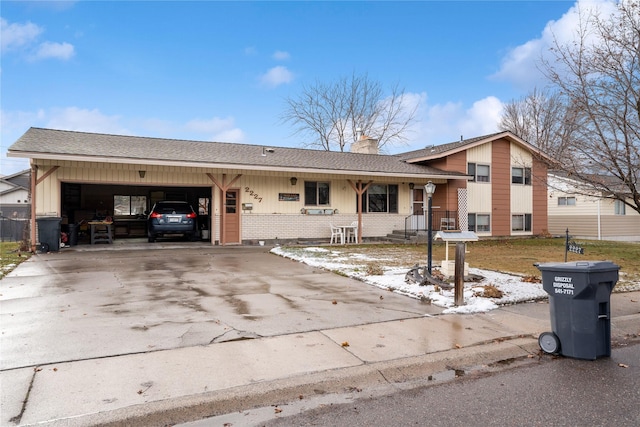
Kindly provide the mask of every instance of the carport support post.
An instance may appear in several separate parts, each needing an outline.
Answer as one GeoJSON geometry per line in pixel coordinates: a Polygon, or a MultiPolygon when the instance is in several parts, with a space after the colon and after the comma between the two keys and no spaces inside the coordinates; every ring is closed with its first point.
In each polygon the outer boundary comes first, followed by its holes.
{"type": "Polygon", "coordinates": [[[459,241],[456,245],[455,266],[455,278],[454,303],[456,306],[460,306],[464,305],[464,274],[465,252],[465,243],[459,241]]]}
{"type": "Polygon", "coordinates": [[[358,180],[357,185],[353,183],[349,178],[347,181],[352,188],[357,194],[357,205],[358,223],[357,238],[357,242],[361,244],[362,242],[362,196],[365,191],[369,188],[373,181],[369,181],[364,187],[362,181],[358,180]]]}

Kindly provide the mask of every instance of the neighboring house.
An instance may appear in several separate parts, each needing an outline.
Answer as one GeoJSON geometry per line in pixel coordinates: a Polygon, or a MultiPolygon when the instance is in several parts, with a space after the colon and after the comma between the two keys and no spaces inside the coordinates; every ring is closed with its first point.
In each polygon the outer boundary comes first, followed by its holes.
{"type": "Polygon", "coordinates": [[[585,195],[585,191],[579,192],[580,183],[576,180],[559,175],[549,174],[549,201],[548,213],[549,223],[549,232],[553,235],[564,236],[568,228],[571,237],[604,240],[640,241],[640,214],[627,206],[623,202],[606,198],[599,194],[585,195]]]}
{"type": "Polygon", "coordinates": [[[1,239],[20,240],[23,238],[23,231],[26,224],[31,215],[30,192],[30,170],[26,170],[7,176],[0,176],[0,235],[1,239]]]}
{"type": "Polygon", "coordinates": [[[433,200],[435,229],[473,229],[481,236],[538,235],[547,229],[546,169],[536,158],[534,148],[508,131],[397,155],[378,155],[377,140],[365,137],[351,146],[352,152],[332,152],[293,148],[110,135],[35,128],[31,128],[8,149],[8,156],[29,158],[36,174],[35,201],[36,216],[61,216],[64,222],[75,223],[111,215],[115,222],[116,237],[145,236],[144,214],[156,200],[169,199],[187,200],[198,208],[200,228],[209,231],[213,243],[226,244],[254,243],[260,240],[271,242],[329,240],[331,224],[344,225],[361,219],[361,236],[367,239],[383,238],[394,231],[424,229],[425,194],[424,186],[429,180],[438,185],[433,200]]]}

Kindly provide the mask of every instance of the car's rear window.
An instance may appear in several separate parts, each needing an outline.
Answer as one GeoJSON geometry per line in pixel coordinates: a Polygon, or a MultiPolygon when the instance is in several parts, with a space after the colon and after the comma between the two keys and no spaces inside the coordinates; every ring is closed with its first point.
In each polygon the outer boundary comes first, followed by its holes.
{"type": "Polygon", "coordinates": [[[192,212],[191,207],[187,204],[178,204],[160,203],[156,205],[155,211],[159,213],[166,214],[176,213],[177,214],[188,214],[192,212]]]}

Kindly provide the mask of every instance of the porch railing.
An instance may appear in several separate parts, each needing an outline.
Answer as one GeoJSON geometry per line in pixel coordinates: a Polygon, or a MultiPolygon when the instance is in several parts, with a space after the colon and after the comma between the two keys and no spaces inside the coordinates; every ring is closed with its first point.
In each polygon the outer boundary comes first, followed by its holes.
{"type": "MultiPolygon", "coordinates": [[[[432,210],[432,232],[436,232],[440,230],[455,230],[459,229],[459,225],[458,210],[432,210]]],[[[427,231],[427,216],[426,215],[410,215],[405,218],[405,239],[408,239],[410,235],[418,232],[419,231],[427,231]]]]}

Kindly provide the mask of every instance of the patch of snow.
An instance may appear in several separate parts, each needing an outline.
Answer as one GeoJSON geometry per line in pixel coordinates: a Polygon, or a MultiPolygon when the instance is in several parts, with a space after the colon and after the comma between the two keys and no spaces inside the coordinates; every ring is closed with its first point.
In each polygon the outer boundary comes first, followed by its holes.
{"type": "Polygon", "coordinates": [[[485,277],[479,282],[471,282],[465,283],[464,298],[465,304],[459,307],[455,306],[454,290],[438,289],[432,285],[423,286],[405,281],[405,275],[411,267],[384,267],[384,258],[376,259],[364,254],[353,254],[347,257],[339,252],[315,247],[300,248],[286,247],[276,247],[270,251],[277,255],[295,260],[316,267],[336,272],[379,288],[417,299],[427,299],[434,305],[445,308],[444,313],[459,314],[486,312],[497,308],[501,305],[507,305],[522,302],[546,299],[548,296],[540,283],[525,282],[521,276],[473,268],[469,268],[469,273],[485,277]],[[379,261],[384,274],[380,275],[368,275],[365,261],[379,261]],[[498,298],[483,297],[484,286],[493,286],[502,292],[502,297],[498,298]]]}

